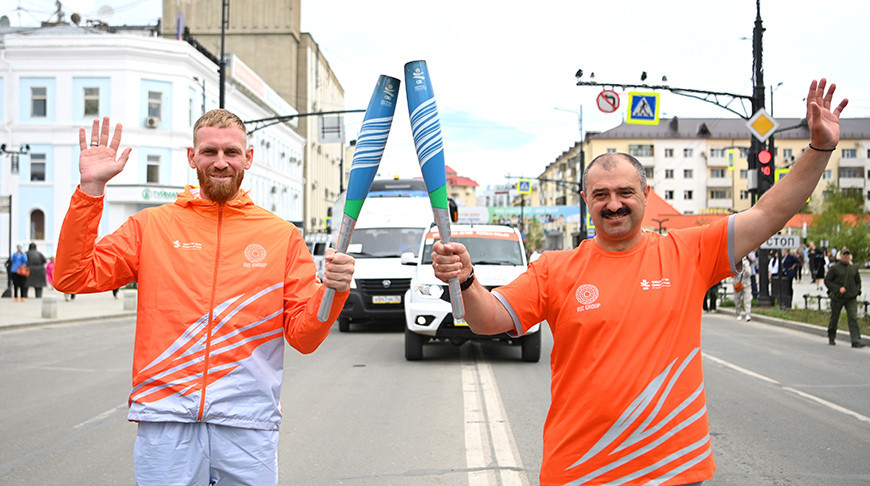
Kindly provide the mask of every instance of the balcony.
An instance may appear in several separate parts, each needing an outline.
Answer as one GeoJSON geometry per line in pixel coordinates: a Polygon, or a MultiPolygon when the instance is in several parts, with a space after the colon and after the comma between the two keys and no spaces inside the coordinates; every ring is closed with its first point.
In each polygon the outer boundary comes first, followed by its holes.
{"type": "Polygon", "coordinates": [[[707,183],[707,187],[722,188],[731,188],[733,184],[733,180],[731,178],[719,177],[715,177],[713,178],[707,178],[706,185],[707,183]]]}

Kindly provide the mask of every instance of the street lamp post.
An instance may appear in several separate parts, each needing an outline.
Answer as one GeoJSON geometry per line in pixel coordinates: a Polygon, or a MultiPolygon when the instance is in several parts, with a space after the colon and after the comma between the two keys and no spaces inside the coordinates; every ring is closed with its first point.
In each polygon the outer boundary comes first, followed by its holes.
{"type": "Polygon", "coordinates": [[[577,192],[579,211],[578,234],[578,244],[588,237],[588,232],[586,226],[586,206],[582,195],[583,185],[583,175],[585,171],[585,155],[584,144],[583,121],[583,107],[581,103],[579,107],[579,112],[556,107],[556,110],[574,113],[578,115],[578,121],[580,138],[579,165],[578,171],[577,192]]]}

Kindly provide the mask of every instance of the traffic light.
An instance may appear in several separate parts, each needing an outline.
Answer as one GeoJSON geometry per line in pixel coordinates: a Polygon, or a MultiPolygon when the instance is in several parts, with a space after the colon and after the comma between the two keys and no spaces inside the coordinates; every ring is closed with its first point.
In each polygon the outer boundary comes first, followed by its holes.
{"type": "Polygon", "coordinates": [[[773,157],[770,151],[766,150],[762,150],[757,154],[758,184],[758,195],[759,197],[772,187],[775,181],[773,157]]]}

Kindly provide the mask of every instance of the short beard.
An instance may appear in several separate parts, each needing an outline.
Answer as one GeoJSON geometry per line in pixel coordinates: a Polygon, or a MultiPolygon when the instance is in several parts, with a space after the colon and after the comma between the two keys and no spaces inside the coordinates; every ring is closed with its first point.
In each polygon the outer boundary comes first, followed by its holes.
{"type": "MultiPolygon", "coordinates": [[[[244,171],[239,171],[232,177],[230,181],[223,183],[216,183],[200,169],[197,167],[197,175],[203,195],[210,200],[222,204],[232,199],[238,192],[244,177],[244,171]]],[[[213,173],[220,173],[221,171],[212,170],[213,173]]]]}

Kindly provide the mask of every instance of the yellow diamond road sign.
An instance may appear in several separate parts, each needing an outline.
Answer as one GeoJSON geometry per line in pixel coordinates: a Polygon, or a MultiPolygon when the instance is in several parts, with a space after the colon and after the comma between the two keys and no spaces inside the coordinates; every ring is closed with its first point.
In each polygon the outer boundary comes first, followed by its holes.
{"type": "Polygon", "coordinates": [[[762,142],[766,141],[776,130],[780,124],[776,120],[766,113],[765,109],[759,109],[745,124],[755,138],[762,142]]]}

